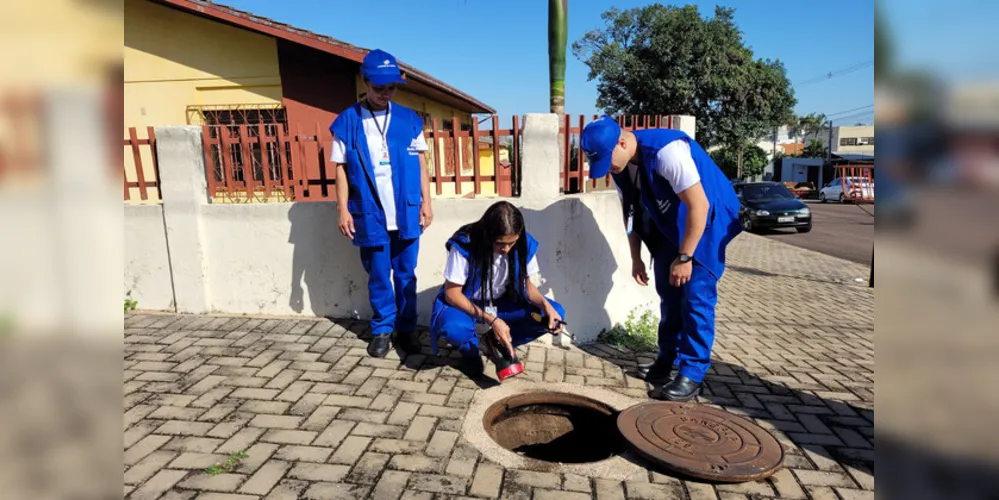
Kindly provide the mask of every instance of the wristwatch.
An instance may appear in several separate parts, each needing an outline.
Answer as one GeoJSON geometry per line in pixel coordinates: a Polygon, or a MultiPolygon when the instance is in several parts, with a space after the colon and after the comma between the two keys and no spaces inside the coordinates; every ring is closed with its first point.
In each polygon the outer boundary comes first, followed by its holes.
{"type": "Polygon", "coordinates": [[[680,263],[687,263],[691,261],[692,257],[689,255],[682,253],[678,255],[678,259],[680,263]]]}

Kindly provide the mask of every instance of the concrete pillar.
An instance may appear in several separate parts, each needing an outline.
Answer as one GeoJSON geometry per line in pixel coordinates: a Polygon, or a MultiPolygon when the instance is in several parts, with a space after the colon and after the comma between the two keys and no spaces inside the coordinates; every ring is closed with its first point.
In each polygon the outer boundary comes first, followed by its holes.
{"type": "Polygon", "coordinates": [[[210,303],[207,282],[204,222],[202,218],[203,208],[208,204],[204,155],[202,143],[202,128],[195,126],[163,126],[155,128],[158,160],[160,189],[163,201],[163,210],[169,256],[173,278],[174,294],[177,312],[190,313],[208,313],[210,303]]]}
{"type": "MultiPolygon", "coordinates": [[[[44,300],[34,304],[29,300],[24,326],[61,326],[79,334],[107,336],[121,328],[121,285],[111,278],[119,275],[124,260],[120,177],[111,174],[101,88],[76,88],[55,91],[45,96],[43,116],[45,156],[50,168],[50,191],[42,199],[51,204],[50,219],[42,224],[49,233],[51,249],[35,251],[19,264],[31,269],[37,256],[49,254],[54,260],[36,262],[49,269],[35,268],[36,278],[17,293],[36,299],[27,289],[45,292],[44,300]],[[42,318],[32,317],[32,313],[42,313],[42,318]],[[36,310],[32,305],[45,306],[36,310]],[[47,315],[53,322],[45,321],[47,315]]],[[[13,236],[11,244],[16,245],[20,238],[13,236]]]]}
{"type": "Polygon", "coordinates": [[[686,115],[672,115],[672,128],[675,129],[681,130],[688,134],[691,138],[696,140],[696,119],[694,116],[686,115]]]}
{"type": "Polygon", "coordinates": [[[560,195],[560,172],[558,134],[559,130],[559,123],[558,116],[554,114],[527,114],[524,121],[522,149],[523,154],[522,167],[522,184],[521,199],[525,202],[533,201],[550,200],[560,195]]]}

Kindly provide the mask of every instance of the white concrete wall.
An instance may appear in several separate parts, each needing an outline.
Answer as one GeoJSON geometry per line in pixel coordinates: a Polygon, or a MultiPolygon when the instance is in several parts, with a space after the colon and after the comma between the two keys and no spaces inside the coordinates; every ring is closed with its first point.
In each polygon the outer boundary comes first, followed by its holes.
{"type": "MultiPolygon", "coordinates": [[[[140,309],[158,309],[197,312],[201,309],[222,313],[370,318],[366,274],[361,265],[358,249],[338,232],[336,203],[209,204],[205,193],[203,175],[194,175],[203,167],[193,129],[172,126],[173,131],[157,130],[161,173],[164,184],[164,206],[125,206],[126,291],[130,290],[140,309]]],[[[523,197],[509,200],[523,210],[528,230],[540,241],[538,289],[565,306],[570,329],[580,341],[594,340],[601,330],[623,321],[634,308],[657,308],[658,300],[653,286],[639,287],[630,276],[630,255],[616,192],[610,191],[564,196],[558,194],[557,119],[554,115],[528,115],[525,121],[523,197]]],[[[417,270],[420,323],[427,326],[433,301],[441,284],[446,255],[444,243],[460,226],[477,219],[496,199],[435,199],[435,223],[423,234],[417,270]]]]}
{"type": "Polygon", "coordinates": [[[163,210],[160,205],[124,205],[124,271],[123,294],[131,294],[132,300],[138,300],[138,308],[149,310],[171,311],[175,309],[173,282],[164,227],[163,210]]]}
{"type": "MultiPolygon", "coordinates": [[[[368,318],[371,312],[368,301],[367,276],[361,266],[358,249],[337,231],[336,203],[309,202],[285,204],[210,205],[205,211],[208,284],[212,312],[368,318]]],[[[625,320],[633,307],[658,303],[653,288],[636,286],[630,275],[630,258],[616,193],[604,192],[562,198],[547,204],[524,204],[511,200],[523,210],[529,231],[540,241],[539,264],[541,271],[539,290],[566,306],[573,334],[593,340],[601,329],[625,320]]],[[[475,220],[496,200],[482,199],[443,199],[435,202],[435,222],[422,237],[417,271],[420,323],[427,326],[433,301],[441,285],[446,257],[444,243],[460,226],[475,220]]]]}

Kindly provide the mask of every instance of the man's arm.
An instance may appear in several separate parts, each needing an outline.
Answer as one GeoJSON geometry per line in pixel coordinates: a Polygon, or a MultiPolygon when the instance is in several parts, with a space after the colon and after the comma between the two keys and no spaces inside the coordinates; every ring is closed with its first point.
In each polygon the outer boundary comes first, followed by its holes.
{"type": "Polygon", "coordinates": [[[421,170],[421,188],[423,203],[426,207],[431,207],[430,184],[430,180],[427,165],[426,154],[422,151],[419,155],[419,159],[421,170]]]}
{"type": "Polygon", "coordinates": [[[346,204],[349,194],[349,184],[344,163],[335,163],[334,166],[336,173],[335,183],[338,208],[341,211],[346,211],[346,204]]]}
{"type": "Polygon", "coordinates": [[[349,184],[344,163],[334,163],[336,172],[336,180],[335,184],[336,188],[338,216],[338,227],[342,234],[353,241],[355,230],[352,216],[349,212],[348,208],[349,184]]]}
{"type": "Polygon", "coordinates": [[[426,152],[429,148],[423,133],[423,128],[421,124],[415,139],[416,145],[419,152],[419,162],[421,170],[421,183],[422,203],[420,215],[420,223],[425,231],[431,225],[434,216],[432,208],[430,192],[430,180],[427,165],[426,152]]]}
{"type": "Polygon", "coordinates": [[[704,232],[710,207],[695,163],[691,154],[690,144],[685,140],[677,140],[662,148],[657,154],[657,173],[668,181],[680,200],[687,208],[687,215],[684,224],[684,236],[679,246],[679,252],[688,255],[693,255],[704,232]]]}
{"type": "Polygon", "coordinates": [[[705,230],[710,206],[702,185],[699,181],[698,183],[677,194],[680,199],[687,207],[684,236],[679,249],[680,253],[692,256],[705,230]]]}

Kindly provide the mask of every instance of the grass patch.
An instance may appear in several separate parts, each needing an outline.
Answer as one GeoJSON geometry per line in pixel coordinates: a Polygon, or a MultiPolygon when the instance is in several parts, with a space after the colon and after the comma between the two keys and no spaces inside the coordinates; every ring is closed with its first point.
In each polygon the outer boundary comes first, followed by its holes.
{"type": "Polygon", "coordinates": [[[244,459],[248,458],[248,454],[244,451],[241,451],[231,454],[228,458],[225,463],[211,466],[205,469],[205,473],[212,476],[230,472],[234,468],[244,459]]]}
{"type": "Polygon", "coordinates": [[[632,310],[624,324],[616,324],[611,329],[602,331],[598,337],[598,341],[619,348],[628,349],[638,352],[658,352],[658,331],[659,317],[653,310],[646,310],[636,317],[636,310],[632,310]]]}
{"type": "Polygon", "coordinates": [[[124,314],[128,314],[130,312],[135,310],[137,306],[138,302],[131,299],[131,290],[126,295],[124,302],[124,314]]]}

